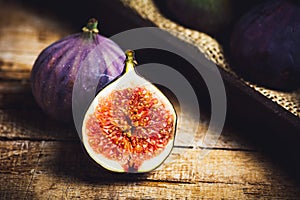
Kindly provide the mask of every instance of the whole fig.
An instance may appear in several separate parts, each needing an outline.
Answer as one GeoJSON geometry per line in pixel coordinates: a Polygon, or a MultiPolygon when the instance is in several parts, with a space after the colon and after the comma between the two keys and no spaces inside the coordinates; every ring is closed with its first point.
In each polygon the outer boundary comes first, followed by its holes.
{"type": "Polygon", "coordinates": [[[227,28],[231,21],[233,16],[233,5],[232,0],[165,0],[165,4],[168,11],[171,15],[170,16],[175,18],[175,20],[179,22],[188,27],[210,34],[215,35],[222,33],[227,28]]]}
{"type": "Polygon", "coordinates": [[[274,0],[263,3],[257,6],[244,15],[236,25],[232,33],[230,49],[233,62],[232,67],[246,79],[258,84],[264,86],[274,89],[285,90],[292,90],[300,87],[300,5],[298,0],[274,0]]]}
{"type": "MultiPolygon", "coordinates": [[[[85,73],[79,75],[82,77],[95,77],[99,80],[97,92],[98,91],[109,82],[119,75],[123,71],[125,55],[121,48],[111,40],[98,34],[97,24],[98,24],[96,19],[90,19],[86,26],[82,29],[83,32],[74,34],[67,36],[45,48],[40,54],[34,64],[31,73],[31,86],[33,95],[37,102],[44,112],[52,118],[59,121],[68,122],[72,121],[72,92],[75,81],[79,73],[85,73]],[[87,69],[81,69],[84,65],[87,69]]],[[[85,86],[86,91],[90,89],[85,86]]]]}

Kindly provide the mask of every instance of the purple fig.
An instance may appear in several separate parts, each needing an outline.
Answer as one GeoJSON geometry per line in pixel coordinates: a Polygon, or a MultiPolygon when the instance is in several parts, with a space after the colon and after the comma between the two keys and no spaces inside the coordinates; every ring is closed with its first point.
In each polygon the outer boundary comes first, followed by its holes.
{"type": "Polygon", "coordinates": [[[234,69],[246,79],[251,81],[254,83],[270,88],[282,90],[292,90],[300,87],[300,58],[299,54],[300,50],[300,3],[296,0],[275,0],[269,1],[255,7],[243,16],[234,28],[231,39],[231,52],[234,69]]]}
{"type": "MultiPolygon", "coordinates": [[[[31,84],[33,96],[38,104],[47,115],[56,120],[66,122],[70,122],[72,119],[72,94],[74,83],[79,74],[82,77],[93,77],[100,82],[94,84],[98,87],[97,91],[122,73],[124,66],[125,54],[119,46],[111,40],[98,34],[97,24],[97,20],[91,18],[83,30],[83,32],[74,34],[67,36],[45,48],[40,54],[34,63],[31,74],[31,84]],[[84,65],[87,69],[81,69],[84,65]]],[[[85,89],[90,90],[87,86],[85,89]]]]}

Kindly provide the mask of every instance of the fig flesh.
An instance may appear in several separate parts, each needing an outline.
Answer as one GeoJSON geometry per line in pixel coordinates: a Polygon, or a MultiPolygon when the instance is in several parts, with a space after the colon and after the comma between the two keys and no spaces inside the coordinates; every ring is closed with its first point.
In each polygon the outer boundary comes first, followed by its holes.
{"type": "Polygon", "coordinates": [[[165,97],[161,91],[148,81],[136,73],[134,68],[136,64],[133,51],[126,51],[125,71],[121,76],[101,90],[93,101],[88,109],[84,118],[82,129],[82,136],[84,147],[92,159],[106,169],[116,172],[138,173],[151,171],[161,165],[168,156],[173,148],[177,119],[176,113],[170,101],[165,97]]]}
{"type": "MultiPolygon", "coordinates": [[[[72,115],[72,94],[74,83],[79,75],[87,79],[99,80],[98,87],[98,91],[108,83],[121,74],[123,70],[125,57],[124,53],[118,45],[108,38],[105,37],[98,34],[97,24],[97,20],[91,18],[83,30],[83,32],[74,34],[67,36],[45,48],[40,54],[34,64],[31,73],[31,87],[33,95],[37,103],[48,116],[58,121],[71,122],[73,118],[72,115]]],[[[85,90],[92,90],[89,83],[84,82],[81,84],[86,84],[85,90]]]]}

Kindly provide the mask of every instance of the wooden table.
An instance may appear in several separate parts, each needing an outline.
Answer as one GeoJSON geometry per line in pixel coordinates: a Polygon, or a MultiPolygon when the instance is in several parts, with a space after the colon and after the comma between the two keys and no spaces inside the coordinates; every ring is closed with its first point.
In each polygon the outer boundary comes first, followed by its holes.
{"type": "MultiPolygon", "coordinates": [[[[146,199],[281,199],[300,199],[299,177],[297,161],[298,157],[295,149],[289,150],[289,144],[280,144],[280,139],[268,137],[273,133],[266,133],[263,127],[253,126],[236,126],[241,122],[228,120],[225,128],[218,142],[202,160],[197,157],[204,148],[175,148],[170,157],[172,162],[165,163],[158,169],[146,174],[116,174],[108,171],[98,166],[88,157],[83,148],[76,132],[72,126],[60,124],[47,118],[37,106],[31,94],[28,78],[32,64],[40,51],[54,41],[74,31],[63,23],[58,23],[56,17],[50,17],[23,4],[4,1],[0,3],[0,160],[0,199],[146,199]]],[[[199,122],[199,136],[205,132],[209,120],[205,115],[199,122]]],[[[188,113],[182,113],[188,122],[190,120],[188,113]]],[[[180,129],[188,129],[188,123],[180,129]]]]}

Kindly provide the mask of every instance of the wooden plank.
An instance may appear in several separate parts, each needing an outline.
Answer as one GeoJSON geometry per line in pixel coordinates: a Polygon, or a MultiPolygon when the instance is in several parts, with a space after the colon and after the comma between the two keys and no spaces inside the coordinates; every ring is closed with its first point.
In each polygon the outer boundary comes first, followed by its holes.
{"type": "MultiPolygon", "coordinates": [[[[15,199],[24,199],[26,192],[27,188],[30,184],[31,182],[32,174],[20,174],[16,175],[6,174],[1,173],[0,176],[1,181],[0,182],[0,198],[4,200],[15,199]]],[[[28,197],[28,199],[32,199],[34,195],[30,194],[26,197],[28,197]]]]}
{"type": "Polygon", "coordinates": [[[242,199],[247,198],[287,198],[295,199],[300,197],[300,189],[269,161],[257,152],[213,150],[205,157],[197,162],[195,156],[199,154],[199,150],[186,149],[184,153],[173,152],[171,157],[175,162],[165,163],[158,169],[147,174],[117,174],[109,172],[96,165],[87,157],[79,143],[57,142],[8,141],[0,141],[1,152],[0,156],[1,160],[0,171],[1,177],[0,188],[0,199],[14,197],[34,199],[80,198],[84,199],[91,198],[113,198],[117,199],[134,198],[138,199],[143,198],[159,199],[174,198],[205,198],[209,199],[234,198],[242,199]]]}
{"type": "Polygon", "coordinates": [[[269,161],[257,152],[213,150],[202,159],[198,157],[202,150],[184,149],[174,149],[169,161],[168,161],[157,170],[147,175],[136,176],[134,175],[118,175],[109,173],[105,170],[95,165],[93,161],[86,155],[80,143],[56,142],[11,141],[1,141],[1,173],[10,174],[21,174],[31,172],[33,169],[40,174],[47,173],[53,173],[53,175],[71,177],[88,180],[99,180],[104,178],[107,181],[145,180],[168,181],[190,183],[201,181],[202,182],[215,182],[235,184],[256,184],[269,185],[273,181],[278,183],[282,182],[286,185],[291,185],[282,172],[276,170],[269,161]],[[38,169],[34,168],[37,158],[39,158],[39,165],[38,169]],[[246,162],[248,167],[244,167],[246,162]]]}
{"type": "Polygon", "coordinates": [[[278,187],[268,186],[238,185],[231,185],[219,183],[214,184],[206,183],[184,184],[153,182],[126,182],[116,183],[112,185],[105,183],[92,184],[86,183],[63,182],[57,179],[52,179],[47,183],[48,187],[43,187],[45,182],[50,180],[46,177],[40,179],[36,186],[40,190],[34,193],[36,199],[114,199],[294,199],[299,197],[295,189],[287,187],[282,188],[278,187]]]}
{"type": "Polygon", "coordinates": [[[28,81],[5,81],[1,80],[0,83],[0,108],[4,108],[6,109],[11,108],[15,109],[22,108],[28,108],[26,109],[32,108],[36,108],[37,107],[33,98],[31,91],[30,85],[28,81]]]}
{"type": "Polygon", "coordinates": [[[40,175],[35,175],[35,179],[28,191],[24,188],[20,187],[24,176],[0,176],[3,181],[6,181],[6,185],[0,189],[0,199],[21,199],[26,196],[26,199],[36,199],[40,200],[47,199],[299,199],[299,192],[296,187],[265,185],[253,185],[247,184],[243,185],[237,184],[211,183],[201,183],[203,182],[189,184],[181,183],[159,182],[135,181],[110,183],[104,182],[97,182],[79,181],[75,179],[64,179],[59,177],[40,175]]]}
{"type": "Polygon", "coordinates": [[[69,140],[73,140],[78,137],[77,133],[73,127],[69,125],[59,123],[48,118],[41,110],[37,109],[0,109],[0,137],[4,140],[24,139],[35,140],[62,140],[60,141],[69,140]]]}
{"type": "Polygon", "coordinates": [[[0,189],[0,199],[22,199],[25,197],[26,191],[31,184],[33,176],[34,170],[37,166],[41,149],[42,143],[34,143],[26,141],[15,141],[7,143],[0,142],[0,189]]]}
{"type": "Polygon", "coordinates": [[[55,41],[68,34],[70,30],[67,26],[60,24],[60,25],[52,18],[48,16],[42,15],[35,10],[35,11],[21,4],[13,3],[5,1],[6,2],[1,1],[0,6],[1,10],[0,15],[0,78],[3,79],[18,79],[16,80],[28,79],[33,64],[41,50],[55,41]]]}

